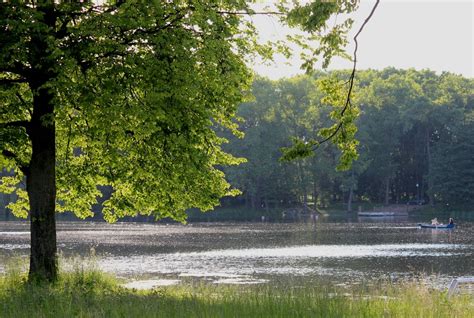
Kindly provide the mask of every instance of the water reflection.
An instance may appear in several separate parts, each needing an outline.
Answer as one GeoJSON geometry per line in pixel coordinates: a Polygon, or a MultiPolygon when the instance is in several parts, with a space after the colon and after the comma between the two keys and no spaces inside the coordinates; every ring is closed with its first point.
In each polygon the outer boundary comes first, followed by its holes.
{"type": "Polygon", "coordinates": [[[28,249],[29,251],[30,246],[29,244],[0,244],[0,250],[8,250],[12,251],[15,250],[28,249]]]}
{"type": "Polygon", "coordinates": [[[219,250],[199,253],[175,254],[186,257],[211,258],[264,258],[310,258],[319,257],[342,258],[348,257],[352,258],[365,257],[382,257],[417,256],[446,256],[457,255],[453,251],[469,248],[469,246],[463,245],[435,244],[386,244],[382,245],[321,245],[299,246],[294,246],[278,248],[258,249],[247,249],[219,250]]]}
{"type": "Polygon", "coordinates": [[[353,278],[365,278],[368,273],[381,275],[389,273],[397,272],[394,265],[389,263],[403,260],[406,264],[410,263],[407,259],[412,258],[418,261],[429,259],[448,259],[454,256],[462,257],[471,251],[470,245],[430,244],[388,244],[384,245],[324,245],[296,246],[276,248],[214,250],[201,252],[179,253],[151,255],[131,255],[127,257],[104,257],[99,262],[101,268],[126,276],[132,276],[141,273],[151,273],[165,275],[175,275],[179,277],[216,277],[219,281],[245,278],[246,282],[252,278],[256,280],[269,275],[286,276],[335,276],[345,279],[349,276],[353,278]],[[357,267],[356,259],[362,259],[360,271],[357,267]]]}

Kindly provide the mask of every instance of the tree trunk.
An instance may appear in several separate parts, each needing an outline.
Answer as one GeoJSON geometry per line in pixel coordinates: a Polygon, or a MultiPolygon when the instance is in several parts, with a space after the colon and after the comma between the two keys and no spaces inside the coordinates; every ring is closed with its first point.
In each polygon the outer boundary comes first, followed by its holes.
{"type": "Polygon", "coordinates": [[[270,209],[269,205],[269,202],[267,198],[265,196],[263,200],[265,206],[265,210],[268,214],[270,209]]]}
{"type": "Polygon", "coordinates": [[[318,195],[318,190],[316,185],[316,181],[314,182],[313,191],[313,195],[312,193],[314,208],[317,209],[318,195]]]}
{"type": "Polygon", "coordinates": [[[34,98],[34,105],[30,128],[30,135],[32,146],[32,155],[27,174],[27,189],[30,207],[31,229],[31,246],[29,280],[56,281],[57,275],[56,236],[55,213],[56,190],[55,175],[55,138],[54,107],[52,103],[52,95],[44,88],[39,88],[34,98]]]}
{"type": "Polygon", "coordinates": [[[250,200],[249,190],[246,190],[245,193],[245,197],[244,195],[245,201],[245,208],[248,209],[251,207],[250,200]]]}
{"type": "Polygon", "coordinates": [[[352,208],[353,192],[353,188],[351,185],[348,198],[347,207],[347,212],[352,212],[352,208]]]}
{"type": "Polygon", "coordinates": [[[427,191],[429,195],[428,197],[430,206],[434,206],[434,198],[432,193],[431,192],[433,188],[433,184],[431,172],[431,157],[430,138],[430,131],[431,130],[427,129],[426,134],[426,144],[427,158],[428,174],[427,172],[428,178],[428,191],[427,191]]]}
{"type": "Polygon", "coordinates": [[[252,210],[254,210],[258,207],[256,207],[256,203],[257,199],[256,198],[256,194],[252,194],[251,197],[251,203],[250,205],[252,210]]]}
{"type": "Polygon", "coordinates": [[[388,176],[385,181],[385,192],[384,205],[387,206],[389,205],[389,201],[390,187],[390,179],[388,176]]]}
{"type": "Polygon", "coordinates": [[[353,199],[354,185],[354,171],[355,170],[351,169],[351,180],[350,184],[348,200],[347,205],[347,212],[352,212],[352,203],[353,199]]]}

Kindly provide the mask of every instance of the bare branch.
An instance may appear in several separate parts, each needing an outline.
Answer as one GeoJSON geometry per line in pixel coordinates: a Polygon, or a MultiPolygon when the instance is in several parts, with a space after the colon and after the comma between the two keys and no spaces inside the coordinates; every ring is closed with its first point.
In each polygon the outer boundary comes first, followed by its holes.
{"type": "Polygon", "coordinates": [[[358,43],[357,38],[373,15],[380,1],[381,0],[377,0],[368,17],[366,18],[356,34],[353,39],[355,43],[355,47],[353,55],[353,67],[352,72],[350,77],[349,88],[347,96],[345,105],[342,111],[341,110],[341,115],[343,115],[348,107],[350,107],[351,100],[350,97],[352,92],[355,76],[356,71],[357,57],[358,43]]]}

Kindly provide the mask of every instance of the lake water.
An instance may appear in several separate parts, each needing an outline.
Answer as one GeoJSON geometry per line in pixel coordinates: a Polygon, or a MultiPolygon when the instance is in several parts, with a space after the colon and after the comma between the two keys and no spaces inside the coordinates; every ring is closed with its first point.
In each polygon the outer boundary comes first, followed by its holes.
{"type": "MultiPolygon", "coordinates": [[[[188,280],[203,280],[215,283],[247,284],[288,282],[329,281],[335,284],[360,284],[382,279],[391,281],[418,276],[430,276],[434,284],[445,286],[451,278],[461,276],[474,276],[474,222],[461,222],[455,230],[434,230],[418,229],[415,222],[410,219],[356,219],[340,221],[321,219],[316,223],[203,223],[183,225],[173,224],[121,223],[114,224],[77,222],[58,222],[58,246],[63,256],[78,256],[89,257],[94,250],[96,264],[102,269],[122,277],[160,281],[164,284],[184,282],[188,280]]],[[[29,225],[25,222],[0,222],[0,271],[4,271],[9,259],[13,257],[26,257],[29,253],[29,225]]]]}

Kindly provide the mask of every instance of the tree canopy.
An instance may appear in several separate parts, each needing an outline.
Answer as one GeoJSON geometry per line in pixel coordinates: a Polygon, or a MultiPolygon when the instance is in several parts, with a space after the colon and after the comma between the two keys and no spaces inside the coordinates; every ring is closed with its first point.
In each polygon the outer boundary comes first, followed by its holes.
{"type": "Polygon", "coordinates": [[[302,141],[307,140],[332,123],[331,112],[340,109],[326,103],[325,93],[320,83],[337,78],[347,78],[349,71],[336,71],[273,81],[263,78],[257,78],[253,85],[254,101],[245,103],[239,109],[239,114],[246,121],[240,126],[246,137],[241,140],[233,138],[224,148],[235,155],[248,158],[248,163],[226,169],[230,182],[241,188],[244,194],[228,204],[237,204],[246,202],[249,207],[260,208],[270,202],[276,202],[281,206],[289,206],[299,203],[313,202],[316,206],[323,207],[336,203],[354,201],[376,203],[405,203],[409,201],[455,205],[472,204],[474,199],[472,186],[474,182],[472,148],[474,144],[472,137],[474,97],[472,93],[474,84],[473,80],[449,73],[437,74],[431,71],[401,70],[388,68],[381,71],[358,71],[356,85],[354,89],[354,104],[361,110],[356,122],[358,129],[355,135],[358,145],[359,158],[347,172],[335,171],[340,162],[341,151],[333,144],[324,144],[308,158],[292,162],[283,162],[279,159],[290,145],[290,139],[295,136],[302,141]]]}
{"type": "MultiPolygon", "coordinates": [[[[22,178],[32,156],[28,122],[32,119],[34,98],[37,90],[45,90],[54,107],[51,112],[42,116],[42,122],[53,121],[56,127],[56,163],[59,211],[72,211],[83,218],[90,215],[92,205],[101,194],[96,185],[113,186],[113,195],[104,202],[106,219],[112,220],[122,216],[154,213],[158,217],[170,216],[183,221],[185,208],[193,207],[208,210],[218,203],[219,197],[234,193],[216,165],[234,164],[241,161],[222,152],[219,146],[224,140],[216,136],[212,126],[221,125],[236,132],[232,120],[238,104],[242,102],[252,77],[244,61],[255,50],[263,50],[269,46],[257,44],[252,27],[245,20],[245,15],[254,13],[246,1],[225,1],[221,3],[205,3],[201,1],[145,2],[129,1],[98,5],[91,3],[67,3],[51,4],[41,2],[3,3],[1,9],[2,45],[0,55],[1,76],[2,166],[16,169],[16,176],[3,180],[6,191],[17,191],[20,200],[10,206],[17,215],[26,216],[29,209],[26,203],[27,197],[22,188],[14,187],[22,178]]],[[[294,8],[288,15],[291,25],[302,25],[307,32],[321,29],[334,12],[350,12],[354,6],[344,2],[317,2],[294,8]]],[[[325,48],[328,56],[342,52],[339,43],[328,45],[329,38],[335,40],[335,34],[331,34],[324,46],[318,47],[318,54],[325,48]]],[[[341,39],[347,23],[332,30],[341,39]]],[[[279,13],[289,12],[283,1],[279,13]]]]}
{"type": "Polygon", "coordinates": [[[2,191],[18,193],[18,200],[10,206],[17,215],[30,216],[32,224],[30,274],[54,280],[56,245],[54,211],[72,211],[82,218],[91,215],[91,207],[101,195],[98,186],[112,187],[113,191],[103,202],[105,219],[112,221],[125,215],[152,214],[157,218],[168,217],[183,221],[186,209],[192,207],[207,210],[218,204],[221,196],[235,194],[217,166],[235,164],[242,161],[222,151],[220,146],[226,140],[215,133],[215,127],[223,127],[238,135],[233,119],[238,105],[246,98],[252,75],[245,62],[257,53],[269,58],[275,49],[287,52],[285,45],[260,43],[250,16],[263,13],[279,16],[283,22],[303,28],[309,36],[292,38],[310,50],[305,67],[310,69],[315,60],[314,53],[322,55],[325,63],[334,55],[342,55],[346,33],[351,24],[350,18],[326,28],[328,19],[335,14],[349,13],[357,8],[357,1],[321,1],[305,2],[281,1],[272,9],[257,13],[249,1],[237,0],[213,1],[88,1],[84,2],[54,1],[9,1],[0,3],[0,151],[0,166],[14,170],[14,175],[2,179],[2,191]],[[319,45],[311,48],[305,40],[317,40],[319,45]],[[16,186],[26,179],[26,189],[16,186]]]}

